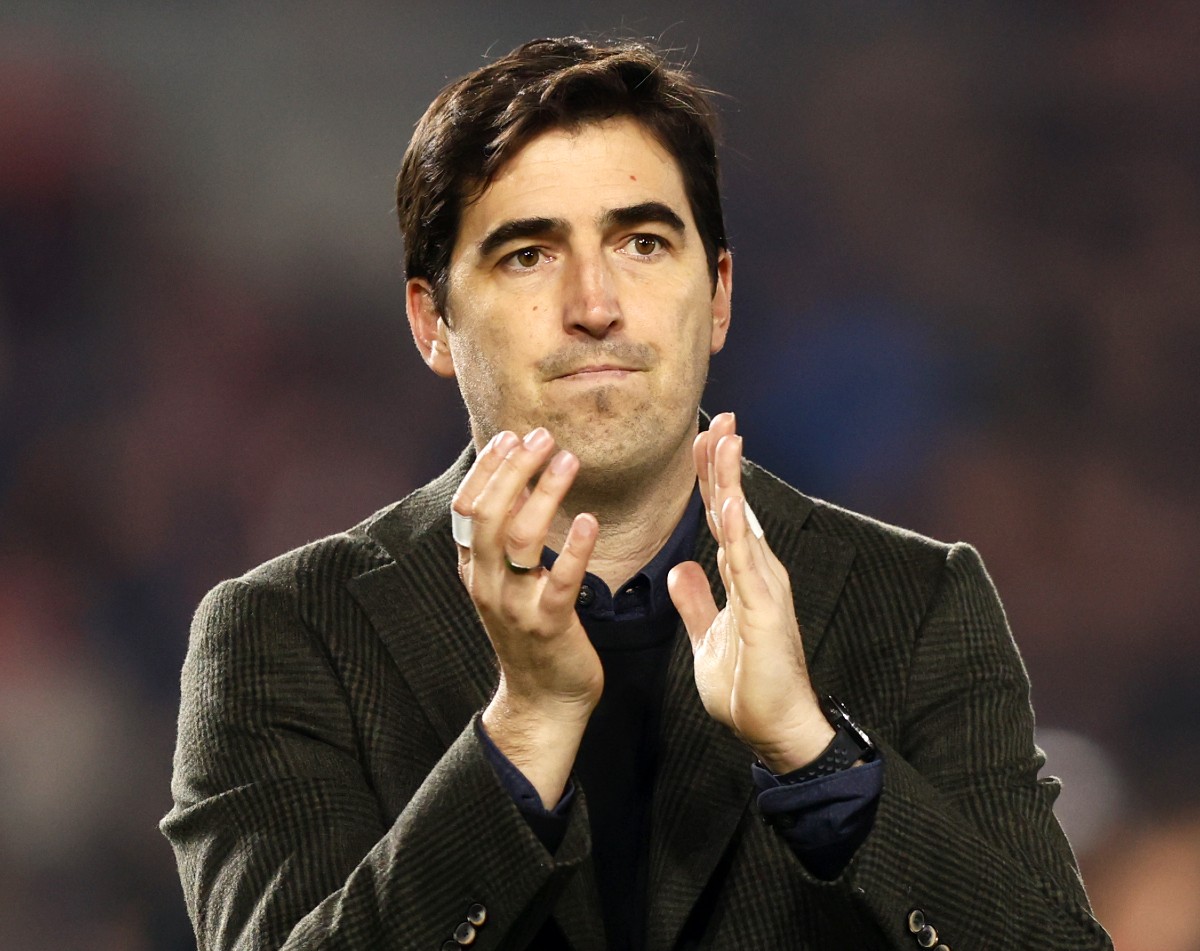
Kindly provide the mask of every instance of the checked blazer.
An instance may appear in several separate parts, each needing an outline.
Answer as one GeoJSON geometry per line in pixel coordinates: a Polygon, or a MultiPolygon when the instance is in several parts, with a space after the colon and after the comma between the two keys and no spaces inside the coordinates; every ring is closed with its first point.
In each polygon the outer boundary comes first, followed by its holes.
{"type": "MultiPolygon", "coordinates": [[[[466,937],[475,949],[522,949],[551,920],[565,948],[600,951],[605,943],[591,862],[586,788],[571,808],[568,832],[554,855],[546,851],[495,776],[472,726],[496,682],[495,657],[457,573],[449,526],[449,500],[473,458],[469,448],[446,474],[357,526],[282,556],[211,591],[196,613],[184,668],[172,808],[161,825],[173,848],[200,949],[440,949],[466,937]],[[483,922],[463,933],[467,916],[483,922]]],[[[813,878],[756,811],[749,750],[704,712],[693,684],[689,642],[680,626],[667,678],[649,852],[647,949],[735,949],[1061,949],[1112,948],[1091,912],[1068,845],[1051,811],[1058,781],[1037,778],[1043,760],[1033,743],[1028,681],[996,594],[976,553],[968,545],[944,545],[807,498],[758,467],[745,463],[744,491],[791,580],[812,680],[845,702],[885,756],[884,786],[871,833],[838,879],[813,878]]],[[[713,539],[703,530],[695,552],[723,604],[713,539]]]]}

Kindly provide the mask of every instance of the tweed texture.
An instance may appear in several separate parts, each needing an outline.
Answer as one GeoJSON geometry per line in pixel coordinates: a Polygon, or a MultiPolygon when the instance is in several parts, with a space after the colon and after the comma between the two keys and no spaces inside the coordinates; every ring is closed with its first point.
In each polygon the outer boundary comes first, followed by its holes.
{"type": "MultiPolygon", "coordinates": [[[[551,916],[570,948],[605,947],[592,867],[585,790],[572,809],[568,833],[555,855],[544,850],[494,775],[470,723],[496,684],[495,658],[457,575],[448,524],[448,501],[470,462],[469,451],[441,478],[347,532],[296,550],[210,592],[196,614],[184,669],[172,809],[161,825],[174,848],[199,949],[439,949],[476,901],[489,910],[474,949],[522,949],[551,916]]],[[[649,856],[648,948],[914,949],[907,914],[920,907],[950,949],[1112,948],[1091,912],[1067,842],[1051,813],[1058,782],[1037,779],[1043,760],[1033,743],[1028,681],[994,589],[977,554],[967,545],[946,546],[807,498],[748,462],[744,490],[790,577],[815,685],[842,698],[886,754],[884,789],[871,833],[838,880],[815,880],[756,812],[747,749],[705,714],[693,685],[690,648],[681,628],[669,668],[649,856]]],[[[696,551],[721,602],[712,541],[705,532],[696,551]]]]}

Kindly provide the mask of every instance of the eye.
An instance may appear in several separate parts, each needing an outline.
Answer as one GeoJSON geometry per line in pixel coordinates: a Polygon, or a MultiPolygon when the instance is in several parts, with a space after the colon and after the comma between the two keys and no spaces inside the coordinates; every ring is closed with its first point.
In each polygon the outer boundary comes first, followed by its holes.
{"type": "Polygon", "coordinates": [[[631,237],[623,247],[635,256],[644,257],[651,257],[664,250],[666,246],[665,240],[656,235],[650,234],[638,234],[631,237]]]}
{"type": "Polygon", "coordinates": [[[542,251],[536,247],[527,247],[519,250],[510,255],[509,259],[517,268],[524,269],[528,269],[537,265],[542,259],[542,251]]]}

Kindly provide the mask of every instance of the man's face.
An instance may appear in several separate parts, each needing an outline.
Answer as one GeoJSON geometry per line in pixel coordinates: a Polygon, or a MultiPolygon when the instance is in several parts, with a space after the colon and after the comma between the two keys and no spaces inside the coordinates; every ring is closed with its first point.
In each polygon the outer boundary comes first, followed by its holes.
{"type": "Polygon", "coordinates": [[[426,282],[409,281],[408,306],[415,337],[432,368],[458,380],[478,447],[502,429],[523,433],[541,424],[581,460],[580,480],[611,480],[652,473],[688,455],[710,355],[722,347],[728,324],[732,261],[721,253],[716,292],[676,161],[638,122],[624,118],[543,133],[518,151],[476,201],[464,208],[450,264],[444,320],[438,317],[426,282]]]}

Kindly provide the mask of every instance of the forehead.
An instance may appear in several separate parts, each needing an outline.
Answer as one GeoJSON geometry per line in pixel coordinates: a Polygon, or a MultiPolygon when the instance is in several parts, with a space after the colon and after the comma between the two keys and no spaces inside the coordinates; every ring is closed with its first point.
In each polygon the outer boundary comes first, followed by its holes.
{"type": "Polygon", "coordinates": [[[535,136],[504,164],[481,194],[463,210],[460,225],[460,243],[487,231],[506,220],[526,217],[591,218],[602,211],[656,200],[667,204],[694,230],[681,172],[675,159],[651,133],[635,119],[623,117],[588,123],[577,128],[555,128],[535,136]]]}

